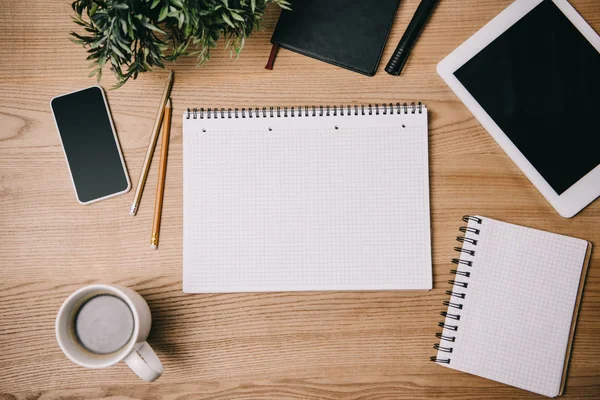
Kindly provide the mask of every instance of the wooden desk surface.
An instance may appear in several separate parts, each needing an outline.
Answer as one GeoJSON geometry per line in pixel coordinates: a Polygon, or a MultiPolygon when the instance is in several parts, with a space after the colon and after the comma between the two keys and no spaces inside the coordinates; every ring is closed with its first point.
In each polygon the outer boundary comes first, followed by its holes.
{"type": "MultiPolygon", "coordinates": [[[[53,96],[95,84],[89,75],[84,50],[70,42],[67,35],[74,27],[68,0],[2,1],[0,15],[0,399],[98,398],[309,399],[536,398],[533,394],[429,363],[447,285],[455,241],[462,214],[474,213],[589,240],[600,246],[600,201],[596,201],[573,219],[561,219],[435,73],[436,63],[507,6],[511,0],[462,0],[442,1],[418,43],[402,76],[393,78],[382,71],[417,5],[417,0],[403,0],[377,75],[369,78],[282,50],[273,71],[263,69],[270,49],[269,41],[278,13],[272,8],[264,22],[264,30],[251,38],[237,63],[223,50],[215,51],[211,61],[197,69],[193,58],[183,58],[171,67],[177,72],[173,93],[174,112],[160,249],[152,252],[149,247],[157,169],[156,155],[138,217],[127,216],[133,193],[83,207],[76,200],[48,103],[53,96]],[[246,107],[250,106],[379,103],[422,100],[430,109],[431,208],[435,290],[423,293],[383,292],[351,292],[185,295],[181,291],[182,243],[182,164],[181,115],[186,107],[246,107]],[[123,363],[108,369],[93,371],[74,365],[61,353],[54,336],[54,318],[63,300],[78,287],[95,282],[116,283],[132,287],[146,298],[153,312],[154,324],[149,340],[164,363],[166,373],[154,384],[143,383],[123,363]]],[[[166,73],[158,70],[107,94],[132,182],[137,182],[166,73]]],[[[565,398],[600,398],[600,252],[593,253],[575,339],[565,398]]],[[[575,7],[596,31],[600,31],[600,6],[597,0],[571,0],[575,7]]],[[[109,88],[113,82],[108,72],[102,85],[109,88]]]]}

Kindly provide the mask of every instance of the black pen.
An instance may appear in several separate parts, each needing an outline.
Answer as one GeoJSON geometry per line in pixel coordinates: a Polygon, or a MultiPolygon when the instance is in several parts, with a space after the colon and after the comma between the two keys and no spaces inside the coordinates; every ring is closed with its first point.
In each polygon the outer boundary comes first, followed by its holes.
{"type": "Polygon", "coordinates": [[[385,71],[392,75],[400,75],[401,72],[408,58],[412,48],[416,42],[426,23],[433,11],[438,0],[422,0],[391,58],[386,66],[385,71]]]}

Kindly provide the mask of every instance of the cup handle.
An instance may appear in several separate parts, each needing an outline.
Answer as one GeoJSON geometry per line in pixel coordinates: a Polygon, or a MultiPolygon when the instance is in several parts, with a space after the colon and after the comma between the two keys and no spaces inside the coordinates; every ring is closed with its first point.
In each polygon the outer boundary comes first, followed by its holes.
{"type": "Polygon", "coordinates": [[[154,351],[148,343],[144,341],[125,358],[125,361],[130,368],[142,379],[149,382],[154,381],[160,377],[164,369],[161,362],[154,351]]]}

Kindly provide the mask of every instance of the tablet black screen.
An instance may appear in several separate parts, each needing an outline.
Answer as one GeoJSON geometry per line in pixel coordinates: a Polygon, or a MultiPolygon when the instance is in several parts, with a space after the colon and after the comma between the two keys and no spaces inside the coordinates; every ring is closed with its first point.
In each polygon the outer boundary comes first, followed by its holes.
{"type": "Polygon", "coordinates": [[[559,195],[600,164],[600,54],[556,6],[551,0],[545,0],[461,67],[454,74],[504,132],[559,195]]]}

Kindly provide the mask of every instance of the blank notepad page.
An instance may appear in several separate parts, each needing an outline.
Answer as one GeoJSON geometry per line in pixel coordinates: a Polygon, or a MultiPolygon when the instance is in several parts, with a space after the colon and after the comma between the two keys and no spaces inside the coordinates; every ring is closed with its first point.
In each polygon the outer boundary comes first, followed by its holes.
{"type": "Polygon", "coordinates": [[[551,397],[559,395],[571,328],[588,242],[578,239],[510,224],[482,217],[475,217],[481,219],[481,223],[471,218],[468,225],[473,231],[465,233],[467,237],[476,240],[476,244],[465,242],[462,249],[475,253],[461,252],[461,260],[470,261],[473,265],[459,264],[458,271],[469,272],[469,277],[457,275],[455,281],[468,283],[467,288],[455,283],[452,292],[465,294],[463,299],[452,295],[450,301],[463,306],[461,310],[450,307],[447,312],[460,316],[459,320],[447,317],[444,324],[457,327],[456,331],[444,329],[444,336],[455,337],[454,341],[441,340],[440,346],[453,349],[451,353],[439,351],[437,357],[451,360],[446,366],[551,397]]]}
{"type": "Polygon", "coordinates": [[[423,107],[422,112],[348,115],[278,117],[267,115],[242,118],[221,114],[211,118],[184,118],[184,248],[183,287],[185,292],[234,292],[257,291],[407,289],[430,289],[432,284],[429,207],[427,110],[423,107]]]}

